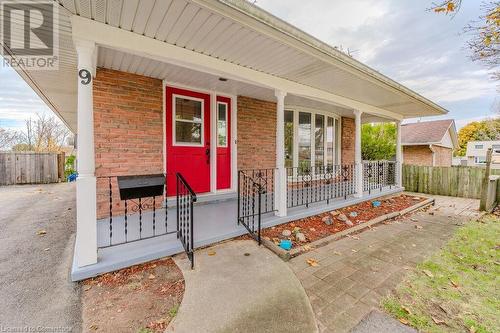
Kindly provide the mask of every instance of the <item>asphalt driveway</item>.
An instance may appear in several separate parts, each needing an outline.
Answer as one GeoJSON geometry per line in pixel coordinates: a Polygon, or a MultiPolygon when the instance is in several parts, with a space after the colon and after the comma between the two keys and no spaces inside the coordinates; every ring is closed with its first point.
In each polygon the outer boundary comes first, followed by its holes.
{"type": "Polygon", "coordinates": [[[81,332],[80,288],[78,284],[70,282],[69,275],[76,226],[75,221],[75,183],[63,183],[61,184],[16,186],[0,186],[0,298],[1,302],[0,319],[0,330],[5,331],[20,327],[31,329],[31,327],[46,331],[70,332],[81,332]],[[46,231],[41,236],[39,231],[46,231]]]}

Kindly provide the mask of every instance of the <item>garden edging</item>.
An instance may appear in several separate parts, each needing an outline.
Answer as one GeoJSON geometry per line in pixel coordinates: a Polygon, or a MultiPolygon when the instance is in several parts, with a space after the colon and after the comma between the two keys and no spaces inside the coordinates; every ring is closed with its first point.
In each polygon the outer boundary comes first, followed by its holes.
{"type": "MultiPolygon", "coordinates": [[[[352,227],[321,239],[319,239],[308,244],[306,244],[312,248],[320,247],[351,234],[393,218],[405,215],[416,210],[435,204],[435,198],[429,198],[412,206],[404,209],[398,212],[394,212],[383,215],[361,224],[352,227]]],[[[287,261],[296,256],[305,252],[303,246],[288,251],[281,248],[270,240],[262,238],[262,244],[279,256],[282,260],[287,261]]]]}

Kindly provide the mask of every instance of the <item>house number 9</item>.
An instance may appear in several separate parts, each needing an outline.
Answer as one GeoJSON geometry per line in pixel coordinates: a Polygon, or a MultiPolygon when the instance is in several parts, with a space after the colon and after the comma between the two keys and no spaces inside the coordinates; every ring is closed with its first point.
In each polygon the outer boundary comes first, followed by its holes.
{"type": "Polygon", "coordinates": [[[88,70],[84,69],[80,69],[78,73],[79,77],[82,79],[81,82],[83,85],[87,85],[91,82],[92,78],[91,79],[91,74],[88,70]]]}

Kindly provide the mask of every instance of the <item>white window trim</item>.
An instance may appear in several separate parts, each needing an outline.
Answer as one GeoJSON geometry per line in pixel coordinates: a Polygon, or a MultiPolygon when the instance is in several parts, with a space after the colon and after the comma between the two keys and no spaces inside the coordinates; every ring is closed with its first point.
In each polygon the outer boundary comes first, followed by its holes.
{"type": "Polygon", "coordinates": [[[229,137],[228,132],[229,127],[228,124],[229,106],[227,102],[225,102],[217,101],[216,106],[217,118],[216,125],[217,123],[216,137],[217,147],[223,148],[227,148],[228,146],[228,141],[229,137]],[[219,105],[225,105],[225,111],[226,117],[225,121],[226,133],[226,144],[224,145],[219,145],[219,135],[218,131],[219,127],[218,128],[219,118],[219,105]]]}
{"type": "Polygon", "coordinates": [[[172,94],[172,111],[173,109],[172,116],[172,145],[179,147],[205,147],[205,140],[204,136],[205,132],[204,125],[205,118],[204,111],[204,99],[188,96],[177,94],[172,94]],[[180,98],[185,99],[201,102],[201,122],[186,120],[176,120],[176,98],[180,98]],[[201,143],[177,142],[176,137],[176,121],[191,123],[201,123],[201,143]]]}
{"type": "Polygon", "coordinates": [[[327,130],[328,117],[333,118],[338,122],[338,132],[335,126],[335,120],[334,123],[334,146],[333,165],[335,165],[336,157],[341,164],[340,158],[341,140],[340,142],[341,121],[341,117],[337,114],[331,112],[298,106],[290,105],[285,105],[285,111],[293,111],[293,153],[292,166],[296,169],[299,165],[298,143],[299,120],[299,112],[311,113],[311,159],[310,157],[311,166],[315,166],[315,122],[316,114],[323,115],[324,119],[324,150],[323,166],[328,166],[326,158],[327,148],[326,132],[327,130]],[[338,142],[336,139],[338,137],[338,142]],[[335,144],[338,143],[338,146],[335,144]]]}

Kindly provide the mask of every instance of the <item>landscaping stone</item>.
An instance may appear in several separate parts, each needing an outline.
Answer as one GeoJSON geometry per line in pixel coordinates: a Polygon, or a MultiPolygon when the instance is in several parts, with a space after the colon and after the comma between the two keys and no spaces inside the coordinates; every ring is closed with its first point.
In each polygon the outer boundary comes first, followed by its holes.
{"type": "Polygon", "coordinates": [[[290,237],[292,233],[290,230],[285,229],[285,230],[282,231],[282,235],[285,237],[290,237]]]}
{"type": "Polygon", "coordinates": [[[331,215],[334,217],[338,216],[340,213],[341,212],[334,210],[336,211],[331,211],[330,214],[331,215]]]}
{"type": "Polygon", "coordinates": [[[348,220],[344,221],[345,224],[351,227],[352,226],[354,225],[352,221],[348,220]]]}
{"type": "Polygon", "coordinates": [[[333,219],[329,216],[325,216],[327,217],[323,217],[322,220],[326,225],[332,225],[333,223],[333,219]]]}
{"type": "Polygon", "coordinates": [[[337,219],[343,222],[346,222],[348,219],[346,215],[345,214],[342,214],[338,215],[337,219]]]}
{"type": "Polygon", "coordinates": [[[306,241],[306,237],[303,233],[297,232],[295,236],[297,241],[301,242],[305,242],[306,241]]]}

